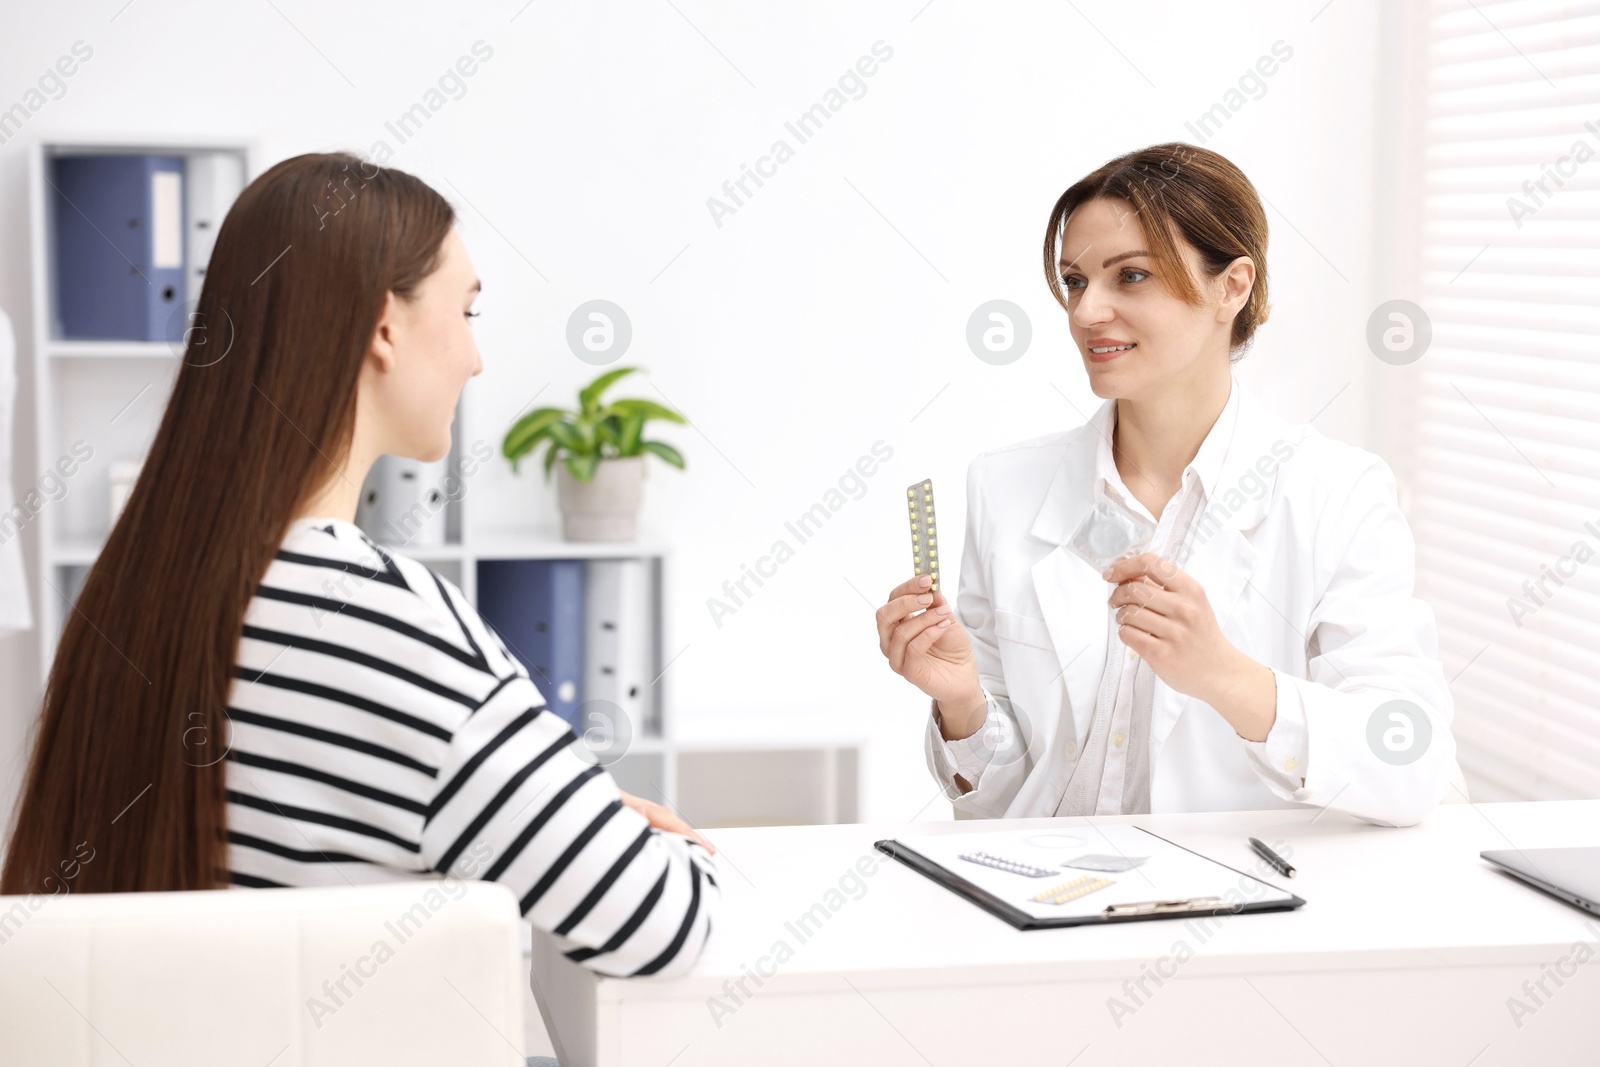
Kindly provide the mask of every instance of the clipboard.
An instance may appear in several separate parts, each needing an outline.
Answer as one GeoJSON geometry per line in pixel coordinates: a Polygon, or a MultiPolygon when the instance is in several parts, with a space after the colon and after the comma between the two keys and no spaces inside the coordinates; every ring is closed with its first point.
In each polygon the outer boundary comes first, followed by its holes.
{"type": "Polygon", "coordinates": [[[1261,878],[1220,863],[1140,827],[1120,823],[1068,824],[1047,830],[925,835],[876,841],[874,847],[1021,931],[1173,918],[1291,910],[1306,904],[1304,899],[1261,878]],[[1139,862],[1125,871],[1103,872],[1070,865],[1097,856],[1139,862]],[[1033,876],[993,865],[975,857],[1002,857],[1034,871],[1033,876]],[[1060,904],[1035,900],[1058,889],[1060,904]],[[1036,877],[1039,868],[1053,871],[1050,878],[1036,877]]]}

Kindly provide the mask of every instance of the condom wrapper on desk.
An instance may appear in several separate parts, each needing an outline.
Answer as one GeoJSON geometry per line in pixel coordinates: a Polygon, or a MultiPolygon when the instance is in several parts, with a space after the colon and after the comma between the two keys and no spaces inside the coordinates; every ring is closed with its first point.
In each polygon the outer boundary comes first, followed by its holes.
{"type": "Polygon", "coordinates": [[[1156,530],[1155,525],[1110,495],[1102,495],[1074,532],[1068,544],[1069,548],[1101,573],[1119,559],[1146,551],[1156,530]]]}

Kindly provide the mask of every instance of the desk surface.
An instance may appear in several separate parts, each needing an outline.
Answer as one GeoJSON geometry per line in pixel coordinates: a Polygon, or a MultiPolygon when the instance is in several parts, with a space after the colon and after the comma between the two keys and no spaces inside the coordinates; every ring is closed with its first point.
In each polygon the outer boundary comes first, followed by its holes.
{"type": "Polygon", "coordinates": [[[767,990],[837,988],[840,974],[862,989],[992,981],[1040,981],[1123,977],[1142,963],[1172,952],[1178,938],[1194,939],[1181,919],[1021,932],[874,849],[875,840],[902,835],[1075,827],[1092,840],[1097,822],[1132,822],[1204,855],[1292,890],[1308,901],[1296,911],[1226,916],[1184,969],[1190,975],[1546,962],[1579,942],[1600,942],[1600,920],[1500,873],[1479,858],[1480,850],[1600,844],[1600,800],[1480,805],[1445,804],[1414,828],[1378,828],[1329,811],[1301,810],[1119,817],[725,829],[705,832],[717,846],[723,902],[712,938],[693,972],[678,980],[650,982],[594,978],[597,1004],[699,998],[724,993],[724,983],[761,968],[767,990]],[[1249,850],[1246,836],[1289,843],[1297,878],[1278,877],[1249,850]],[[806,932],[794,925],[807,911],[819,916],[806,932]]]}

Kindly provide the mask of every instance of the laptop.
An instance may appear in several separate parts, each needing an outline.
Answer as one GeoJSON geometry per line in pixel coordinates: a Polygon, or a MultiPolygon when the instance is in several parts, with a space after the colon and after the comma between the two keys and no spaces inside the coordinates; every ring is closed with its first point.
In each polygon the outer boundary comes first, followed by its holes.
{"type": "Polygon", "coordinates": [[[1510,874],[1565,901],[1575,904],[1593,913],[1600,913],[1600,846],[1520,850],[1494,850],[1480,852],[1481,857],[1510,874]]]}

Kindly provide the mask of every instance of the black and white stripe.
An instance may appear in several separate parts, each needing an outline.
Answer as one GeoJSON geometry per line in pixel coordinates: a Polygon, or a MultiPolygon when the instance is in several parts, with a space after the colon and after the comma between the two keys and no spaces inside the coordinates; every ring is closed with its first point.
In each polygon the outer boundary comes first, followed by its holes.
{"type": "Polygon", "coordinates": [[[304,518],[294,523],[248,607],[230,699],[227,771],[230,875],[233,885],[255,887],[333,885],[453,876],[497,881],[512,888],[528,921],[553,933],[573,960],[613,975],[672,975],[690,967],[708,935],[718,891],[710,855],[686,838],[650,829],[644,818],[621,803],[615,781],[588,760],[565,722],[550,711],[525,670],[452,585],[418,562],[379,550],[352,522],[304,518]]]}

